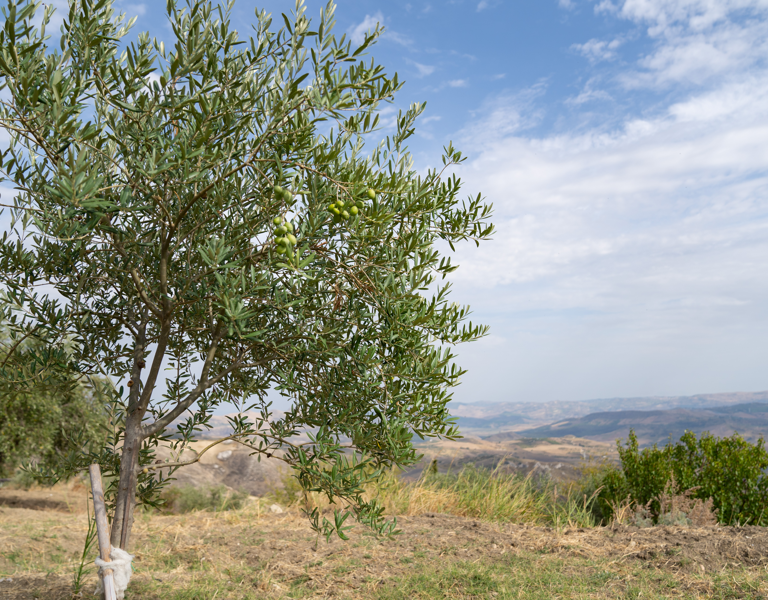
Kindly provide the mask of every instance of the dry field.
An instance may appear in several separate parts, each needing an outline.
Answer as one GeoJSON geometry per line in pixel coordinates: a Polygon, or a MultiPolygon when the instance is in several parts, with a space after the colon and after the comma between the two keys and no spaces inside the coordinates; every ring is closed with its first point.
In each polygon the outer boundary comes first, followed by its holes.
{"type": "MultiPolygon", "coordinates": [[[[768,598],[768,531],[750,527],[734,528],[556,528],[488,522],[436,513],[401,515],[397,521],[403,533],[392,540],[378,539],[360,527],[351,531],[349,541],[318,539],[295,508],[275,515],[257,500],[245,508],[226,512],[199,512],[180,515],[142,514],[136,521],[133,546],[135,572],[127,597],[133,600],[327,598],[427,599],[436,598],[723,598],[768,598]]],[[[92,556],[88,557],[83,590],[79,596],[72,596],[73,574],[79,562],[87,526],[86,491],[82,486],[60,486],[51,490],[0,490],[0,598],[4,600],[66,600],[91,597],[96,582],[92,556]]]]}

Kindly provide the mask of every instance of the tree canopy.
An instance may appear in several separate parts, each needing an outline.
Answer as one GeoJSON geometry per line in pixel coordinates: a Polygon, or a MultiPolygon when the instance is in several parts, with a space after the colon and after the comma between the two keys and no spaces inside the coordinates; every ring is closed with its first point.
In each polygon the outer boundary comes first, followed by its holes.
{"type": "Polygon", "coordinates": [[[310,515],[316,529],[342,535],[350,513],[383,534],[393,531],[376,502],[363,500],[362,486],[385,467],[415,463],[412,435],[454,437],[459,434],[446,406],[463,371],[454,363],[453,345],[482,337],[487,329],[468,320],[469,309],[451,302],[446,276],[457,267],[437,247],[489,238],[491,209],[480,195],[460,198],[461,181],[450,172],[464,157],[448,144],[440,168],[418,173],[406,146],[424,104],[399,112],[391,131],[382,125],[378,113],[403,85],[365,55],[381,32],[371,31],[359,47],[332,34],[335,6],[331,1],[311,23],[300,0],[276,29],[271,16],[258,9],[252,36],[242,36],[231,27],[232,1],[223,6],[192,0],[183,8],[168,0],[167,11],[174,38],[172,47],[141,33],[134,43],[120,45],[132,24],[114,13],[112,0],[71,0],[57,47],[47,45],[52,7],[45,7],[41,28],[33,24],[40,2],[8,0],[0,42],[0,124],[12,140],[0,157],[0,171],[18,190],[8,209],[12,222],[0,245],[1,307],[13,338],[33,337],[47,348],[34,365],[9,360],[0,376],[46,380],[52,365],[64,363],[82,378],[109,377],[112,434],[97,452],[74,451],[56,476],[98,461],[106,474],[115,476],[107,495],[112,504],[112,545],[127,549],[135,501],[152,503],[165,481],[153,461],[156,444],[171,441],[178,450],[203,430],[215,409],[229,402],[242,414],[231,419],[234,435],[256,453],[286,460],[305,489],[323,492],[341,502],[333,520],[310,515]],[[268,395],[276,392],[290,400],[290,410],[275,419],[268,395]],[[261,417],[249,421],[242,412],[255,409],[261,417]],[[308,430],[310,442],[296,439],[308,430]]]}
{"type": "MultiPolygon", "coordinates": [[[[36,384],[33,380],[17,381],[7,376],[11,374],[11,369],[5,371],[6,377],[0,378],[0,477],[9,477],[14,475],[19,467],[34,465],[43,469],[52,469],[57,467],[62,456],[84,448],[96,448],[104,437],[104,428],[108,422],[107,408],[101,397],[104,381],[95,378],[93,382],[78,381],[76,372],[60,372],[46,376],[47,385],[36,384]]],[[[13,361],[22,364],[31,364],[42,350],[40,342],[26,340],[14,348],[13,361]]],[[[19,341],[3,336],[0,328],[0,344],[7,349],[12,348],[19,341]]],[[[0,365],[7,365],[8,354],[0,352],[0,365]]]]}

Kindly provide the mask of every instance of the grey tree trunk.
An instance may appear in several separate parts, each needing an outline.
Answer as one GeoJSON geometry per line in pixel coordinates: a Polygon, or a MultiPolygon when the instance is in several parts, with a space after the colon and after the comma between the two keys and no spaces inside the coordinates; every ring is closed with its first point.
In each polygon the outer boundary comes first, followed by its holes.
{"type": "Polygon", "coordinates": [[[133,522],[136,501],[137,471],[138,459],[142,441],[141,424],[141,417],[139,411],[135,411],[127,418],[124,443],[121,456],[119,485],[110,539],[111,545],[127,551],[133,522]]]}

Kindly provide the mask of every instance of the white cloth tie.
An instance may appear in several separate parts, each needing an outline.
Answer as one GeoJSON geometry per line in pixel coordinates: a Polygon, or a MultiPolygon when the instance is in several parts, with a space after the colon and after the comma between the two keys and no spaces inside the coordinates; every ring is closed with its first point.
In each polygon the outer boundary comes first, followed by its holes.
{"type": "MultiPolygon", "coordinates": [[[[102,575],[105,569],[111,569],[113,572],[113,577],[118,600],[123,600],[132,572],[131,565],[134,556],[119,548],[112,547],[110,552],[111,562],[106,562],[100,558],[96,558],[95,563],[99,568],[99,573],[102,575]]],[[[101,578],[96,594],[103,594],[103,586],[101,578]]]]}

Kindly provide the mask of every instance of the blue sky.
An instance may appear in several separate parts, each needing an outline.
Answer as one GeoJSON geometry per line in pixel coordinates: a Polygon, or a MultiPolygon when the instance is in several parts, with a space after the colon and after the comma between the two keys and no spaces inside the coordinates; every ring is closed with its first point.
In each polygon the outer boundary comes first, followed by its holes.
{"type": "MultiPolygon", "coordinates": [[[[419,101],[428,102],[411,147],[420,170],[439,163],[441,147],[451,140],[471,158],[458,170],[468,194],[482,192],[496,208],[497,236],[479,249],[459,247],[454,300],[472,305],[475,320],[491,325],[490,337],[459,349],[460,364],[470,370],[454,397],[462,401],[535,401],[768,390],[768,0],[459,0],[443,2],[354,0],[338,3],[336,32],[360,40],[364,31],[380,22],[387,30],[370,54],[407,82],[395,108],[419,101]]],[[[165,2],[117,3],[117,7],[138,18],[135,29],[172,42],[164,15],[165,2]]],[[[256,5],[275,14],[293,9],[293,2],[238,2],[235,11],[244,36],[256,5]]],[[[307,1],[308,15],[318,16],[322,2],[307,1]]]]}

